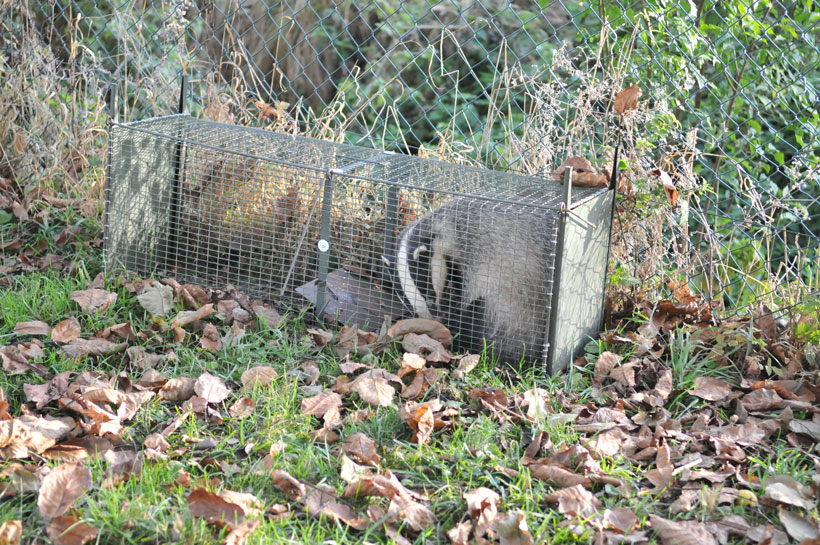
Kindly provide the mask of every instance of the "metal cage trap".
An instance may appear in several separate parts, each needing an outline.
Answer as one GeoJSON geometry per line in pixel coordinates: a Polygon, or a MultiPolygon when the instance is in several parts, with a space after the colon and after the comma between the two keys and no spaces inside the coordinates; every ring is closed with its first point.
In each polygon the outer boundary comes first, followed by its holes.
{"type": "Polygon", "coordinates": [[[483,350],[509,363],[543,363],[549,373],[566,367],[601,326],[612,218],[613,189],[580,188],[541,179],[203,120],[180,114],[111,126],[105,214],[105,258],[107,272],[122,269],[217,287],[229,284],[246,293],[293,307],[312,301],[321,317],[375,329],[385,320],[415,316],[435,318],[451,329],[457,347],[471,351],[483,350]]]}

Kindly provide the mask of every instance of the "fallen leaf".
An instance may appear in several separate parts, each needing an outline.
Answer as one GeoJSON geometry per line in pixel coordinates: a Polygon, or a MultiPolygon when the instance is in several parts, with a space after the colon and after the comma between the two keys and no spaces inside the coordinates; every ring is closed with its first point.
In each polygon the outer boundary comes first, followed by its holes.
{"type": "Polygon", "coordinates": [[[244,418],[251,415],[255,407],[255,403],[251,398],[245,397],[240,398],[232,404],[228,411],[232,418],[239,419],[244,418]]]}
{"type": "Polygon", "coordinates": [[[47,336],[51,331],[49,325],[41,321],[30,321],[26,322],[21,322],[16,324],[13,330],[15,334],[38,336],[47,336]]]}
{"type": "Polygon", "coordinates": [[[426,335],[442,344],[444,346],[450,346],[452,340],[452,336],[449,330],[443,325],[435,320],[419,318],[400,320],[388,329],[387,334],[392,338],[397,339],[402,338],[408,334],[426,335]]]}
{"type": "Polygon", "coordinates": [[[649,518],[653,530],[658,534],[660,541],[663,545],[718,545],[715,537],[708,531],[703,523],[696,521],[671,521],[650,513],[649,518]]]}
{"type": "Polygon", "coordinates": [[[204,348],[216,352],[220,351],[222,348],[222,339],[217,329],[213,324],[207,323],[203,329],[201,338],[200,339],[200,345],[204,348]]]}
{"type": "Polygon", "coordinates": [[[364,463],[378,467],[381,463],[381,459],[377,451],[377,447],[375,442],[362,432],[351,434],[342,445],[342,451],[349,455],[354,457],[364,463]]]}
{"type": "Polygon", "coordinates": [[[60,516],[53,519],[45,529],[49,537],[55,545],[83,545],[96,538],[100,529],[80,521],[72,516],[60,516]]]}
{"type": "Polygon", "coordinates": [[[388,515],[394,517],[399,520],[408,525],[415,531],[420,532],[429,527],[433,526],[437,523],[437,519],[434,514],[429,508],[418,502],[400,495],[396,495],[391,500],[388,509],[388,515]]]}
{"type": "Polygon", "coordinates": [[[26,383],[23,386],[23,391],[28,402],[35,402],[35,409],[40,409],[68,393],[71,378],[75,373],[67,371],[54,376],[43,384],[37,385],[26,383]]]}
{"type": "Polygon", "coordinates": [[[194,386],[194,390],[197,395],[203,398],[209,403],[218,404],[225,400],[230,393],[223,379],[212,375],[209,373],[203,373],[197,380],[194,386]]]}
{"type": "Polygon", "coordinates": [[[22,520],[5,520],[0,526],[0,545],[19,545],[22,535],[22,520]]]}
{"type": "Polygon", "coordinates": [[[801,542],[805,540],[815,540],[820,539],[820,531],[816,520],[810,520],[806,518],[781,507],[778,507],[778,514],[780,521],[789,535],[796,541],[801,542]]]}
{"type": "Polygon", "coordinates": [[[498,524],[498,534],[501,545],[533,545],[533,539],[527,524],[525,515],[523,511],[518,510],[509,512],[506,516],[501,519],[498,524]]]}
{"type": "Polygon", "coordinates": [[[172,327],[184,327],[194,322],[205,318],[213,314],[213,304],[210,303],[205,305],[194,311],[181,311],[171,320],[170,325],[172,327]]]}
{"type": "Polygon", "coordinates": [[[302,400],[301,405],[301,410],[303,414],[314,416],[321,418],[329,411],[340,408],[342,404],[342,399],[340,395],[334,392],[323,392],[314,396],[302,400]]]}
{"type": "Polygon", "coordinates": [[[85,465],[75,464],[64,464],[55,468],[44,478],[41,486],[37,503],[41,515],[48,520],[63,515],[69,507],[87,491],[92,487],[92,478],[90,470],[85,465]]]}
{"type": "Polygon", "coordinates": [[[244,392],[251,392],[256,388],[262,388],[271,384],[274,380],[278,378],[278,375],[274,368],[269,366],[255,366],[244,371],[241,376],[241,380],[244,392]]]}
{"type": "MultiPolygon", "coordinates": [[[[397,374],[399,377],[403,377],[407,374],[421,370],[427,363],[425,359],[416,354],[406,352],[403,355],[400,368],[397,374]]],[[[354,371],[342,369],[343,372],[349,373],[354,371]]]]}
{"type": "Polygon", "coordinates": [[[441,342],[425,334],[408,333],[403,336],[402,343],[402,348],[407,352],[419,355],[429,362],[434,363],[447,363],[455,357],[445,347],[441,342]]]}
{"type": "Polygon", "coordinates": [[[30,415],[25,415],[11,420],[0,421],[0,458],[6,459],[13,458],[25,458],[31,453],[40,454],[67,436],[75,427],[74,418],[66,417],[55,419],[51,419],[30,415]]]}
{"type": "Polygon", "coordinates": [[[552,493],[546,494],[542,499],[549,503],[558,503],[558,509],[560,513],[585,518],[593,516],[602,506],[600,500],[580,484],[568,488],[564,488],[552,493]]]}
{"type": "Polygon", "coordinates": [[[282,470],[273,470],[272,475],[274,485],[292,500],[302,503],[306,508],[309,514],[316,517],[325,516],[337,521],[343,522],[351,527],[361,530],[365,529],[369,525],[366,519],[347,506],[338,502],[335,493],[331,490],[313,486],[309,487],[282,470]]]}
{"type": "Polygon", "coordinates": [[[106,290],[98,289],[89,289],[85,290],[75,291],[71,293],[70,298],[78,304],[82,310],[88,313],[92,313],[98,310],[104,313],[116,299],[118,294],[106,290]]]}
{"type": "Polygon", "coordinates": [[[494,535],[492,528],[496,523],[496,519],[498,515],[498,507],[501,502],[501,498],[499,494],[492,490],[485,487],[481,487],[464,493],[463,497],[467,503],[467,511],[470,517],[475,520],[475,535],[478,537],[493,537],[494,535]]]}
{"type": "Polygon", "coordinates": [[[224,545],[244,545],[252,533],[258,529],[262,521],[258,519],[244,521],[240,524],[231,530],[225,538],[224,545]]]}
{"type": "Polygon", "coordinates": [[[205,519],[209,523],[217,525],[221,527],[226,526],[232,529],[241,524],[245,516],[244,510],[237,504],[224,499],[217,494],[210,492],[203,488],[197,488],[190,493],[187,499],[189,509],[193,517],[205,519]]]}
{"type": "Polygon", "coordinates": [[[76,338],[68,344],[62,346],[61,349],[69,358],[79,359],[90,356],[101,356],[108,355],[125,351],[128,346],[126,342],[120,343],[113,343],[105,339],[98,338],[86,339],[76,338]]]}
{"type": "Polygon", "coordinates": [[[143,308],[153,316],[162,317],[166,315],[171,309],[173,302],[173,288],[163,284],[155,280],[151,280],[144,285],[137,296],[137,300],[143,308]]]}
{"type": "Polygon", "coordinates": [[[175,377],[167,381],[162,387],[159,392],[160,397],[164,400],[177,402],[189,400],[195,393],[196,380],[190,377],[175,377]]]}
{"type": "Polygon", "coordinates": [[[695,386],[689,390],[689,394],[709,401],[713,401],[726,400],[731,392],[732,388],[730,384],[723,380],[711,377],[696,377],[693,382],[695,386]]]}
{"type": "Polygon", "coordinates": [[[595,374],[593,378],[593,382],[600,383],[606,378],[614,367],[619,364],[622,357],[606,350],[605,352],[601,353],[596,362],[594,369],[595,374]]]}
{"type": "Polygon", "coordinates": [[[447,531],[447,535],[450,540],[452,545],[469,545],[469,536],[473,526],[470,520],[460,522],[454,527],[447,531]]]}
{"type": "Polygon", "coordinates": [[[778,475],[767,478],[764,493],[760,500],[776,503],[789,505],[807,510],[811,510],[816,507],[816,503],[811,497],[811,491],[791,477],[783,475],[778,475]]]}
{"type": "Polygon", "coordinates": [[[638,518],[630,508],[623,507],[611,509],[606,509],[602,516],[602,523],[605,529],[612,530],[624,535],[630,534],[638,527],[640,522],[638,518]]]}
{"type": "Polygon", "coordinates": [[[373,369],[359,375],[350,386],[350,390],[356,392],[363,401],[372,405],[385,407],[390,406],[395,395],[395,388],[390,385],[384,375],[376,372],[380,370],[373,369]]]}

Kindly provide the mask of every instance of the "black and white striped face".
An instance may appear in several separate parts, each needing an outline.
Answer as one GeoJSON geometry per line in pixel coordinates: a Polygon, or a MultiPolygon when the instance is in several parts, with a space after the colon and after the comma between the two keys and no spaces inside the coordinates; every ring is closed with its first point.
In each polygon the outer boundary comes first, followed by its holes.
{"type": "Polygon", "coordinates": [[[405,229],[400,238],[397,253],[395,267],[396,277],[399,283],[400,294],[407,306],[413,309],[416,315],[423,318],[433,318],[431,306],[436,299],[431,268],[431,251],[432,241],[429,233],[424,233],[424,226],[418,222],[405,229]]]}

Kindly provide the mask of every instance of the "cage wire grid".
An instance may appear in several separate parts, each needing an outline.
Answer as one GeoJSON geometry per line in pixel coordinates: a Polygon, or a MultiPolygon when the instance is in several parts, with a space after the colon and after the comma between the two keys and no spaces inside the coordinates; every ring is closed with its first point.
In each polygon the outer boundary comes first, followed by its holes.
{"type": "MultiPolygon", "coordinates": [[[[547,359],[550,318],[554,314],[556,261],[564,187],[552,181],[262,130],[210,122],[183,114],[111,126],[111,175],[106,188],[105,232],[106,266],[110,272],[119,268],[213,286],[233,285],[244,292],[289,306],[305,306],[307,297],[323,309],[329,301],[344,315],[347,298],[363,309],[357,316],[335,316],[342,322],[356,319],[364,327],[377,328],[386,315],[391,319],[416,315],[438,319],[456,331],[456,346],[480,352],[487,338],[505,361],[547,359]],[[430,250],[404,277],[385,276],[384,256],[397,263],[406,234],[413,225],[424,225],[430,238],[419,252],[430,250]],[[404,281],[412,276],[421,295],[410,296],[404,281]],[[437,262],[434,247],[445,248],[446,260],[437,262]],[[326,240],[330,244],[325,252],[316,246],[326,240]]],[[[583,229],[595,228],[598,255],[608,235],[606,204],[601,198],[608,189],[575,187],[572,191],[572,221],[583,229]],[[574,212],[596,202],[596,225],[574,212]]],[[[604,264],[598,263],[591,292],[599,294],[582,315],[596,314],[588,325],[566,321],[566,328],[596,327],[602,301],[604,264]]],[[[577,349],[580,333],[564,345],[564,361],[577,349]]]]}

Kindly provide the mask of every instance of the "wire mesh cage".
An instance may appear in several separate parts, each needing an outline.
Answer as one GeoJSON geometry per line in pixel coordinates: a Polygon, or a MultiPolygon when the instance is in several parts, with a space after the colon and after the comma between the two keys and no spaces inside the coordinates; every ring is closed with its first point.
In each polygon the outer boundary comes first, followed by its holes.
{"type": "Polygon", "coordinates": [[[566,366],[601,325],[607,258],[611,232],[612,191],[607,188],[566,188],[557,182],[251,128],[215,123],[182,114],[111,126],[105,218],[106,269],[110,272],[121,269],[219,287],[229,284],[249,294],[295,308],[312,300],[321,317],[375,329],[385,320],[414,316],[437,319],[451,329],[456,347],[475,352],[486,349],[490,355],[511,364],[543,362],[551,373],[566,366]]]}

